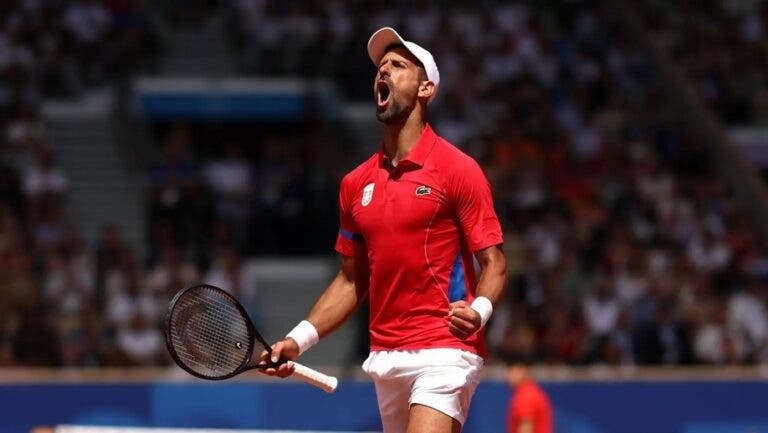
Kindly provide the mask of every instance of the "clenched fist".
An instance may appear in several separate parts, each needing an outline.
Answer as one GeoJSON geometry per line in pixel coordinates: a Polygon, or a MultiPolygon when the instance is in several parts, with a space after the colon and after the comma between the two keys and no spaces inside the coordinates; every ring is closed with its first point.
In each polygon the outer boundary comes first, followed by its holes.
{"type": "Polygon", "coordinates": [[[461,300],[450,304],[448,317],[449,319],[449,331],[458,338],[462,340],[466,339],[481,329],[481,318],[478,312],[472,309],[466,301],[461,300]]]}

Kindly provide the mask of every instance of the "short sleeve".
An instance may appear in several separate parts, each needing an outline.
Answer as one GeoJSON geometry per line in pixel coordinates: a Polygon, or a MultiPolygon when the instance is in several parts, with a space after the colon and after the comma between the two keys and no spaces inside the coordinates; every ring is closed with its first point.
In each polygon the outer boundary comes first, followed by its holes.
{"type": "Polygon", "coordinates": [[[451,183],[452,187],[452,199],[455,206],[455,210],[468,245],[473,253],[488,247],[503,244],[503,238],[500,224],[494,209],[490,185],[480,167],[473,159],[466,164],[462,164],[460,169],[454,175],[451,183]]]}
{"type": "Polygon", "coordinates": [[[346,177],[342,180],[339,195],[339,207],[340,227],[335,246],[335,250],[341,254],[350,257],[362,256],[367,255],[364,239],[352,216],[351,210],[354,197],[354,193],[351,189],[349,179],[346,177]]]}

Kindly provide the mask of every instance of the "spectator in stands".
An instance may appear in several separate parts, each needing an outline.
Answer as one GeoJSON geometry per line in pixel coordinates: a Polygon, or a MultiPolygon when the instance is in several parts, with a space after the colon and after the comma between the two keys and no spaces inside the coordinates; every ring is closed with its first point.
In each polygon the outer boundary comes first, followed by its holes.
{"type": "Polygon", "coordinates": [[[102,2],[97,0],[75,0],[68,5],[62,15],[62,22],[65,32],[71,39],[76,57],[80,60],[80,75],[86,83],[91,84],[101,83],[105,75],[103,60],[105,52],[105,40],[111,25],[111,17],[108,10],[102,2]]]}
{"type": "Polygon", "coordinates": [[[621,311],[619,304],[613,293],[610,281],[602,277],[598,282],[596,288],[595,293],[588,295],[583,302],[583,313],[591,335],[593,339],[599,339],[606,336],[616,328],[621,311]]]}
{"type": "Polygon", "coordinates": [[[128,328],[134,317],[139,314],[147,320],[155,323],[159,323],[164,304],[146,287],[140,270],[135,262],[134,262],[124,265],[120,271],[111,273],[108,279],[107,288],[107,294],[105,315],[106,323],[116,328],[118,333],[123,329],[128,328]]]}
{"type": "Polygon", "coordinates": [[[143,5],[143,0],[107,0],[107,4],[112,15],[113,32],[114,38],[109,47],[108,56],[112,63],[111,67],[117,78],[125,78],[130,77],[132,73],[153,68],[152,60],[156,58],[160,50],[158,38],[152,25],[151,18],[143,5]]]}
{"type": "MultiPolygon", "coordinates": [[[[187,126],[182,124],[177,124],[172,126],[163,139],[161,160],[151,169],[150,176],[151,200],[150,219],[152,228],[164,223],[170,230],[171,241],[175,243],[186,244],[194,232],[186,229],[198,229],[199,223],[193,218],[196,214],[194,210],[200,183],[198,168],[192,158],[190,147],[192,139],[191,132],[187,126]]],[[[160,242],[161,239],[152,238],[151,242],[160,242]]]]}
{"type": "Polygon", "coordinates": [[[35,215],[31,219],[31,230],[36,248],[43,252],[47,252],[55,250],[61,247],[66,239],[71,235],[72,226],[64,212],[63,206],[59,202],[51,200],[47,200],[38,204],[35,215]]]}
{"type": "Polygon", "coordinates": [[[95,303],[91,302],[84,307],[76,316],[71,317],[70,321],[64,326],[59,325],[60,355],[61,365],[69,367],[87,366],[92,367],[111,365],[113,358],[106,357],[111,348],[106,337],[107,333],[104,324],[100,322],[100,314],[95,303]]]}
{"type": "Polygon", "coordinates": [[[96,261],[96,304],[103,308],[105,304],[105,287],[107,275],[113,270],[120,266],[120,260],[124,255],[127,247],[124,243],[120,229],[116,224],[106,224],[101,228],[98,242],[95,253],[96,261]]]}
{"type": "Polygon", "coordinates": [[[146,271],[146,283],[148,288],[155,298],[161,305],[167,306],[170,301],[172,296],[179,290],[192,284],[200,282],[200,273],[197,266],[187,257],[183,257],[181,252],[177,246],[168,244],[164,246],[160,253],[158,261],[146,271]]]}
{"type": "Polygon", "coordinates": [[[690,337],[687,330],[675,316],[675,305],[665,302],[660,304],[656,312],[655,320],[634,327],[633,332],[634,353],[637,364],[648,365],[669,365],[690,364],[692,360],[690,337]]]}
{"type": "Polygon", "coordinates": [[[701,271],[714,273],[724,270],[729,264],[732,257],[732,253],[726,243],[714,233],[712,229],[705,228],[699,235],[692,237],[688,246],[688,258],[692,265],[701,271]]]}
{"type": "Polygon", "coordinates": [[[237,145],[227,145],[223,157],[212,160],[205,164],[202,171],[205,182],[215,197],[217,218],[230,224],[237,233],[247,233],[249,222],[252,216],[251,199],[253,192],[257,190],[251,163],[246,157],[242,147],[237,145]]]}
{"type": "Polygon", "coordinates": [[[8,143],[11,147],[25,151],[31,151],[37,148],[44,143],[45,136],[43,124],[37,116],[32,107],[21,107],[17,116],[8,122],[5,132],[5,137],[8,143]]]}
{"type": "Polygon", "coordinates": [[[49,304],[52,310],[62,315],[78,315],[93,299],[95,290],[94,289],[93,272],[87,263],[83,263],[57,252],[52,252],[48,257],[46,265],[46,278],[44,282],[43,293],[44,300],[49,304]]]}
{"type": "Polygon", "coordinates": [[[62,170],[54,164],[54,157],[52,151],[45,144],[35,151],[35,162],[29,167],[24,176],[24,190],[26,195],[31,199],[38,201],[45,199],[60,200],[66,191],[67,183],[66,177],[62,170]]]}
{"type": "Polygon", "coordinates": [[[247,308],[251,309],[255,303],[257,294],[257,288],[253,280],[245,271],[241,266],[240,259],[236,251],[232,248],[219,250],[203,280],[208,283],[221,288],[229,292],[243,303],[247,308]]]}
{"type": "Polygon", "coordinates": [[[177,206],[187,190],[198,181],[197,170],[190,154],[191,131],[184,124],[175,124],[168,132],[164,139],[162,147],[162,160],[153,167],[150,174],[151,184],[156,205],[165,208],[173,209],[177,206]]]}
{"type": "Polygon", "coordinates": [[[766,306],[768,302],[768,293],[764,280],[754,275],[746,281],[744,289],[729,298],[727,306],[727,316],[726,323],[727,328],[737,335],[743,336],[745,343],[745,359],[752,362],[761,361],[761,348],[765,347],[768,340],[768,314],[766,306]]]}
{"type": "Polygon", "coordinates": [[[128,365],[155,365],[161,363],[165,358],[165,351],[164,338],[160,329],[156,326],[154,321],[137,311],[130,319],[128,326],[120,329],[117,334],[117,346],[124,357],[128,365]]]}
{"type": "Polygon", "coordinates": [[[712,364],[734,364],[743,359],[746,349],[743,337],[734,330],[727,327],[726,307],[722,301],[711,295],[705,302],[704,307],[706,308],[698,318],[699,322],[695,331],[693,346],[695,356],[698,362],[712,364]]]}

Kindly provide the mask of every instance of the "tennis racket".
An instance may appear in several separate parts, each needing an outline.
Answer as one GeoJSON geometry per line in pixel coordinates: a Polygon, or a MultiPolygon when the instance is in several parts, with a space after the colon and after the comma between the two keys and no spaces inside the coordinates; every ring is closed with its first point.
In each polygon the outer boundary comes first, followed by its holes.
{"type": "MultiPolygon", "coordinates": [[[[262,344],[265,350],[271,353],[272,349],[255,327],[244,308],[235,298],[225,291],[215,286],[202,284],[183,289],[176,294],[170,304],[165,323],[166,343],[169,352],[176,364],[192,375],[206,380],[224,380],[251,369],[276,367],[288,360],[282,359],[276,363],[259,364],[252,361],[256,341],[262,344]]],[[[292,376],[320,388],[329,393],[335,390],[338,382],[336,378],[321,373],[298,363],[294,363],[295,371],[292,376]]]]}

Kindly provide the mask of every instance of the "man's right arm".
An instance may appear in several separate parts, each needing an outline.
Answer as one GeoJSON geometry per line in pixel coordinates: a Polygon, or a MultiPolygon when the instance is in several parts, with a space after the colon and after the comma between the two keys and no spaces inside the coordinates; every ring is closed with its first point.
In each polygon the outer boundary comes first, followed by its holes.
{"type": "Polygon", "coordinates": [[[343,256],[340,271],[312,308],[306,320],[313,324],[317,330],[319,337],[322,338],[334,331],[348,319],[367,295],[370,275],[367,257],[363,256],[353,257],[343,256]]]}
{"type": "MultiPolygon", "coordinates": [[[[314,326],[320,339],[327,336],[343,324],[353,313],[367,295],[369,283],[369,269],[367,257],[360,255],[355,257],[343,256],[339,272],[315,303],[306,319],[314,326]]],[[[288,337],[272,345],[272,363],[281,358],[295,360],[299,355],[299,346],[293,338],[288,337]]],[[[293,373],[293,366],[287,363],[276,369],[272,368],[263,371],[269,375],[275,375],[285,377],[293,373]]],[[[261,355],[261,362],[269,361],[265,350],[261,355]]]]}

